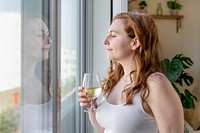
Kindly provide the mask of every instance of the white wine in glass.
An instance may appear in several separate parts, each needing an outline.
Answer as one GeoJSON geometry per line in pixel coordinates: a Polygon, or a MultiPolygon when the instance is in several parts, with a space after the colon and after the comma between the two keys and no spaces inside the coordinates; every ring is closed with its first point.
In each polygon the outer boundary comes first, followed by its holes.
{"type": "Polygon", "coordinates": [[[101,83],[100,76],[99,74],[91,73],[85,73],[84,75],[83,82],[83,86],[88,95],[88,96],[91,100],[91,108],[87,108],[84,110],[85,112],[90,111],[96,111],[96,108],[94,107],[93,100],[97,98],[99,97],[97,96],[100,96],[102,89],[101,83]]]}

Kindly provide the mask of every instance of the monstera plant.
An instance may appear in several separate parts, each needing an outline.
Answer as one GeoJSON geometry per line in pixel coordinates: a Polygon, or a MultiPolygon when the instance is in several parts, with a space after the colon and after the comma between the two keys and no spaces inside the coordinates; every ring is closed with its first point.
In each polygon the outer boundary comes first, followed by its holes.
{"type": "Polygon", "coordinates": [[[189,68],[193,65],[193,61],[188,57],[182,54],[178,54],[171,59],[171,60],[167,58],[163,59],[161,63],[162,68],[165,74],[171,83],[178,94],[181,100],[182,104],[185,109],[190,109],[195,108],[194,100],[198,101],[197,100],[197,97],[192,94],[191,94],[189,90],[185,88],[185,86],[189,86],[193,84],[193,77],[188,73],[185,70],[189,68]],[[180,91],[180,87],[185,91],[180,91]]]}

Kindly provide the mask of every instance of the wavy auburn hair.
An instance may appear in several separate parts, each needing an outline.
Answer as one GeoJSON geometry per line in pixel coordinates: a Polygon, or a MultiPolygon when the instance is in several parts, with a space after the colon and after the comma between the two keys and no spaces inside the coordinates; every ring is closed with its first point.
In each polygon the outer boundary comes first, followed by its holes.
{"type": "MultiPolygon", "coordinates": [[[[160,46],[158,38],[157,28],[151,16],[150,16],[145,13],[141,13],[136,11],[134,12],[129,12],[121,13],[115,16],[113,20],[119,19],[123,20],[124,25],[124,29],[129,37],[133,38],[137,37],[140,44],[140,46],[136,49],[134,51],[133,63],[134,63],[136,67],[136,71],[132,71],[130,74],[131,83],[128,88],[126,85],[123,92],[123,95],[125,99],[126,105],[134,104],[133,103],[133,98],[134,94],[140,92],[143,103],[144,102],[150,93],[147,84],[147,80],[150,75],[155,72],[161,72],[160,63],[160,46]]],[[[117,62],[111,62],[111,64],[108,71],[108,75],[107,79],[104,80],[103,85],[103,90],[104,94],[108,94],[108,97],[113,88],[124,74],[124,71],[122,65],[117,62]]]]}

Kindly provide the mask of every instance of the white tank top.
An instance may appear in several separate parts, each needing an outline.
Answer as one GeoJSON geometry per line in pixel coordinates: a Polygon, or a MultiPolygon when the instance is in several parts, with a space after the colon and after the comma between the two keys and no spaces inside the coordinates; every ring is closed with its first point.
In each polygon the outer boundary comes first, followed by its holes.
{"type": "Polygon", "coordinates": [[[27,104],[21,105],[21,133],[53,133],[52,122],[53,117],[52,116],[52,97],[51,100],[49,102],[42,104],[35,105],[27,104]]]}
{"type": "MultiPolygon", "coordinates": [[[[140,96],[140,93],[139,93],[135,95],[133,101],[133,105],[124,105],[126,104],[115,105],[108,103],[105,97],[103,97],[98,107],[98,111],[96,113],[96,117],[97,121],[104,129],[104,133],[158,133],[158,130],[155,118],[146,113],[143,108],[142,104],[142,100],[140,96]]],[[[147,79],[149,80],[154,74],[153,74],[147,79]]]]}

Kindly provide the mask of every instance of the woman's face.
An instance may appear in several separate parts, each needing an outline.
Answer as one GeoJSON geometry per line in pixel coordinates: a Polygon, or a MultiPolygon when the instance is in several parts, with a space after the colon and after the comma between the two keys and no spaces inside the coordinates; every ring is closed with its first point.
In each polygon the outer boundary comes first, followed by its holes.
{"type": "Polygon", "coordinates": [[[44,21],[40,18],[30,18],[25,20],[24,35],[25,41],[24,48],[25,46],[26,55],[30,60],[34,60],[39,61],[43,60],[48,59],[49,55],[49,53],[50,47],[52,42],[49,36],[49,31],[47,26],[44,21]]]}
{"type": "Polygon", "coordinates": [[[119,19],[116,19],[111,25],[109,28],[108,33],[104,41],[105,46],[106,44],[107,52],[107,56],[109,60],[118,61],[125,59],[132,58],[133,56],[133,52],[131,48],[131,40],[133,40],[129,37],[128,36],[124,29],[124,25],[123,20],[119,19]]]}

